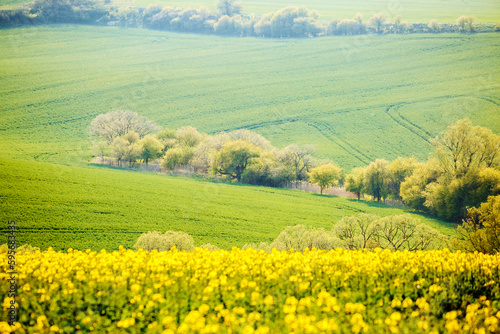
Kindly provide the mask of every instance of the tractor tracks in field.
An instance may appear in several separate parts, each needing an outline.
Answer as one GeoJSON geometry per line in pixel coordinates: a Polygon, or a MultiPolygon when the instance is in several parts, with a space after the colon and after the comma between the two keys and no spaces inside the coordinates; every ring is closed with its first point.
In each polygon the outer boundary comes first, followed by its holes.
{"type": "Polygon", "coordinates": [[[395,122],[430,144],[430,139],[434,136],[419,126],[403,116],[398,112],[395,111],[407,103],[399,103],[397,104],[393,104],[386,108],[386,114],[395,122]]]}
{"type": "Polygon", "coordinates": [[[305,124],[306,124],[314,128],[318,131],[325,137],[337,145],[346,152],[364,164],[369,164],[371,158],[366,155],[355,147],[344,140],[337,134],[335,132],[328,123],[323,121],[319,121],[303,120],[305,124]]]}

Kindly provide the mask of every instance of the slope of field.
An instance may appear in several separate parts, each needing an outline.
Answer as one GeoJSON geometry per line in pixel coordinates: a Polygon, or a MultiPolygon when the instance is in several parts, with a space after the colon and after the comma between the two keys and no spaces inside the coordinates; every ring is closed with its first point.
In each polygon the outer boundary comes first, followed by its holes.
{"type": "MultiPolygon", "coordinates": [[[[327,21],[336,18],[350,18],[360,11],[367,19],[376,13],[383,12],[391,22],[396,15],[401,15],[405,21],[414,22],[429,22],[432,18],[442,22],[455,22],[458,17],[464,15],[476,16],[477,22],[487,22],[496,23],[500,22],[500,3],[495,0],[474,0],[466,1],[444,0],[437,1],[423,0],[416,2],[408,0],[389,1],[381,0],[337,0],[333,1],[323,0],[308,1],[292,0],[276,0],[272,1],[256,0],[242,0],[236,2],[242,4],[242,12],[246,14],[253,13],[259,15],[275,11],[288,6],[305,6],[310,9],[315,9],[321,14],[320,19],[327,21]]],[[[164,6],[172,5],[183,8],[188,7],[194,7],[198,8],[205,7],[211,10],[216,10],[217,1],[213,0],[113,0],[114,5],[146,7],[151,4],[158,4],[164,6]]],[[[15,8],[28,0],[0,0],[0,6],[5,9],[15,8]]]]}
{"type": "Polygon", "coordinates": [[[5,156],[68,164],[85,164],[89,157],[91,144],[86,132],[87,126],[96,115],[116,109],[130,109],[148,117],[163,126],[174,128],[190,125],[209,133],[242,128],[251,129],[263,135],[279,148],[291,143],[314,144],[320,156],[329,157],[346,169],[364,165],[377,158],[393,159],[398,156],[415,156],[424,160],[432,149],[428,141],[457,119],[468,117],[476,124],[500,131],[499,105],[500,41],[497,34],[465,35],[428,35],[337,37],[316,39],[276,40],[225,38],[210,36],[198,36],[145,30],[73,26],[56,26],[28,29],[0,30],[0,150],[5,156]]]}
{"type": "MultiPolygon", "coordinates": [[[[16,219],[18,228],[17,241],[19,245],[27,243],[46,249],[51,246],[58,250],[70,247],[78,249],[117,249],[120,244],[131,248],[140,234],[149,231],[181,230],[191,234],[198,245],[209,242],[225,248],[273,240],[286,226],[302,224],[330,229],[341,217],[367,212],[384,216],[406,213],[403,209],[392,208],[379,204],[313,194],[300,191],[247,186],[239,186],[194,179],[104,168],[86,168],[0,158],[0,222],[16,219]]],[[[421,220],[446,234],[453,234],[453,225],[418,215],[421,220]]],[[[8,224],[1,224],[0,233],[6,233],[8,224]]]]}

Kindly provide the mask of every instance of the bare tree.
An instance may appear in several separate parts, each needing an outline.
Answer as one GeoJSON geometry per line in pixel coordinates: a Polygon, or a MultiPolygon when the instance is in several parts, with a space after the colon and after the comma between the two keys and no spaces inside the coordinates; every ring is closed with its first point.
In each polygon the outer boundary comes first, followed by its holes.
{"type": "Polygon", "coordinates": [[[98,115],[91,123],[88,130],[91,136],[92,136],[104,139],[108,144],[112,143],[114,139],[124,135],[131,131],[135,131],[142,139],[145,135],[157,132],[159,128],[154,122],[149,120],[145,117],[141,116],[134,112],[126,110],[117,110],[104,114],[98,115]]]}

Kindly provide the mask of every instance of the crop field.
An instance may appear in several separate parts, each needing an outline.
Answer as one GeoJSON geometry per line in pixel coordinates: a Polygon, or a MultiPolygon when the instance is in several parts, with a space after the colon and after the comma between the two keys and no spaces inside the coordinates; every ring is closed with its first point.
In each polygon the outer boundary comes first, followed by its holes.
{"type": "Polygon", "coordinates": [[[148,117],[164,127],[176,128],[189,125],[209,134],[246,127],[263,135],[279,148],[291,143],[315,144],[319,156],[330,158],[347,170],[380,158],[391,160],[399,156],[415,156],[424,161],[432,149],[428,138],[437,135],[454,121],[468,116],[476,124],[500,132],[499,106],[500,40],[497,34],[464,35],[454,34],[390,36],[337,37],[314,39],[276,40],[226,38],[180,34],[144,30],[74,26],[0,30],[0,151],[4,156],[57,163],[84,165],[89,160],[91,144],[85,129],[96,115],[117,109],[128,109],[148,117]]]}
{"type": "MultiPolygon", "coordinates": [[[[255,334],[284,333],[498,333],[500,316],[499,291],[500,256],[443,251],[415,252],[394,252],[377,250],[373,252],[335,250],[331,251],[282,252],[274,251],[270,254],[253,250],[210,251],[199,249],[192,253],[175,251],[161,252],[132,251],[121,248],[115,252],[78,251],[56,252],[52,250],[19,255],[17,261],[19,295],[15,301],[20,322],[11,327],[5,322],[0,322],[0,331],[20,333],[235,333],[255,334]]],[[[2,281],[9,278],[6,256],[0,263],[2,281]]],[[[2,301],[5,311],[13,300],[6,296],[2,301]]],[[[0,295],[7,296],[8,284],[1,284],[0,295]]]]}
{"type": "MultiPolygon", "coordinates": [[[[175,128],[190,125],[208,133],[247,128],[262,134],[279,148],[291,143],[314,144],[320,157],[330,158],[348,171],[353,167],[363,166],[377,158],[393,159],[399,156],[415,156],[424,161],[432,149],[428,138],[437,135],[455,120],[468,117],[476,124],[487,127],[498,133],[500,129],[499,40],[496,34],[337,37],[316,39],[276,40],[225,38],[142,30],[76,26],[51,26],[0,31],[0,137],[2,220],[17,219],[20,230],[19,240],[42,248],[115,249],[121,244],[130,248],[140,233],[150,230],[182,230],[192,235],[198,244],[209,242],[225,248],[274,239],[287,225],[301,224],[329,228],[343,216],[367,211],[381,215],[401,214],[402,210],[340,198],[322,197],[296,191],[226,185],[197,180],[89,166],[91,142],[86,129],[95,115],[118,109],[132,110],[153,120],[163,127],[175,128]]],[[[450,225],[423,217],[424,221],[448,234],[454,233],[450,225]]]]}
{"type": "MultiPolygon", "coordinates": [[[[88,168],[6,159],[0,159],[0,221],[17,220],[17,241],[19,245],[26,243],[46,249],[50,246],[57,250],[72,248],[78,249],[115,250],[120,245],[131,248],[141,233],[154,230],[162,232],[168,230],[185,231],[194,237],[197,246],[208,242],[227,249],[235,246],[241,247],[247,243],[258,243],[276,238],[287,226],[301,224],[329,229],[342,217],[367,212],[382,216],[402,214],[404,210],[373,203],[327,196],[318,196],[300,191],[251,186],[237,186],[203,180],[113,169],[101,167],[88,168]]],[[[454,234],[453,225],[419,215],[414,215],[422,221],[448,235],[454,234]]],[[[5,223],[0,231],[5,234],[8,227],[5,223]]]]}
{"type": "MultiPolygon", "coordinates": [[[[414,1],[406,0],[337,0],[333,1],[323,0],[308,1],[290,0],[277,0],[273,1],[255,0],[242,0],[236,2],[242,4],[242,12],[246,14],[253,13],[259,15],[276,11],[287,6],[305,6],[310,9],[315,9],[321,14],[320,19],[327,21],[336,18],[350,18],[360,11],[366,19],[377,13],[382,12],[391,20],[397,15],[401,15],[405,21],[414,22],[428,22],[433,19],[443,22],[453,23],[459,16],[468,15],[475,16],[478,22],[500,23],[500,4],[495,0],[476,0],[466,1],[444,0],[437,1],[427,0],[418,1],[418,6],[414,1]]],[[[114,0],[113,3],[117,5],[146,7],[151,4],[157,4],[165,6],[170,5],[181,7],[194,7],[198,8],[205,7],[211,10],[216,10],[217,1],[213,0],[114,0]]],[[[0,8],[15,8],[28,0],[0,0],[0,8]]]]}

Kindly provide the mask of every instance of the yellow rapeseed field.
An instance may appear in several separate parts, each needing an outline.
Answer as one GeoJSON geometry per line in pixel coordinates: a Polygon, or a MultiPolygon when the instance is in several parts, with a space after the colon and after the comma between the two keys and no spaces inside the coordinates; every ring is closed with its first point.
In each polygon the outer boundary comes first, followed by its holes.
{"type": "MultiPolygon", "coordinates": [[[[11,326],[6,321],[0,322],[0,332],[31,333],[335,333],[499,333],[500,307],[500,255],[493,256],[449,251],[391,252],[386,250],[364,251],[347,251],[339,249],[331,251],[307,250],[303,252],[270,252],[237,249],[214,251],[198,249],[194,252],[175,251],[161,252],[132,251],[121,248],[114,252],[78,251],[56,252],[52,250],[17,255],[18,294],[15,298],[19,322],[11,326]]],[[[7,257],[1,261],[1,295],[5,314],[11,302],[9,293],[7,257]]]]}

